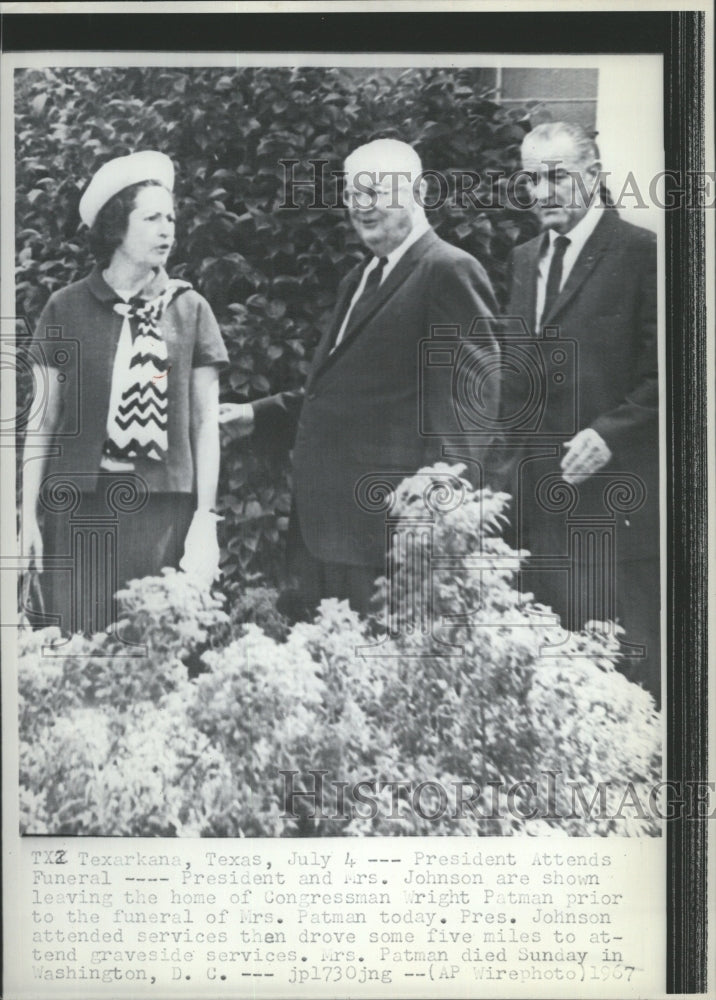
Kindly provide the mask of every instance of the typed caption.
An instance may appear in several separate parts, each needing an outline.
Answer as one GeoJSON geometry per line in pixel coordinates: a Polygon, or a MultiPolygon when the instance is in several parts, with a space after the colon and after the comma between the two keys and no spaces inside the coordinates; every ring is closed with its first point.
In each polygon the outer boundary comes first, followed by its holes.
{"type": "Polygon", "coordinates": [[[653,920],[660,889],[661,841],[579,842],[554,837],[515,841],[335,840],[287,842],[244,840],[189,842],[25,838],[17,911],[23,928],[18,965],[31,973],[18,996],[145,996],[162,997],[233,996],[250,991],[257,996],[430,996],[459,997],[487,991],[492,996],[644,996],[661,992],[663,973],[649,957],[662,952],[653,920]]]}

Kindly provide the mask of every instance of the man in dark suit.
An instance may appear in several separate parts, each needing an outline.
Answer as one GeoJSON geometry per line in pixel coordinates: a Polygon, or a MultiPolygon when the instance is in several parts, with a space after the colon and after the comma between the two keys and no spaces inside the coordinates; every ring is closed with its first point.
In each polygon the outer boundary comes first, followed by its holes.
{"type": "Polygon", "coordinates": [[[341,281],[333,320],[317,346],[303,393],[283,393],[244,405],[224,404],[220,419],[242,429],[285,439],[293,448],[293,507],[289,530],[289,557],[308,608],[325,597],[347,598],[360,613],[367,610],[375,578],[386,573],[386,511],[371,511],[359,496],[361,479],[369,474],[385,474],[396,487],[401,479],[436,461],[462,461],[476,486],[483,482],[483,464],[499,406],[498,380],[485,379],[471,426],[489,429],[465,435],[456,413],[452,372],[426,361],[424,342],[435,336],[447,350],[442,353],[471,371],[491,371],[500,357],[489,323],[497,308],[486,272],[472,256],[440,239],[429,226],[422,204],[425,190],[420,159],[411,146],[393,139],[381,139],[357,148],[346,160],[345,198],[352,224],[371,255],[341,281]],[[474,322],[483,324],[474,336],[474,322]]]}
{"type": "Polygon", "coordinates": [[[660,697],[659,504],[656,242],[653,232],[623,222],[615,208],[604,205],[600,193],[601,164],[595,143],[581,128],[561,122],[540,125],[525,137],[522,150],[523,165],[544,232],[512,252],[509,316],[520,318],[539,343],[543,372],[529,390],[527,375],[510,362],[512,348],[505,343],[502,415],[513,460],[511,489],[515,498],[515,524],[518,544],[532,553],[523,575],[523,587],[560,614],[564,625],[577,630],[589,620],[616,620],[624,630],[622,669],[630,677],[660,697]],[[520,427],[520,413],[538,413],[530,427],[520,427]],[[531,390],[533,407],[524,406],[531,390]],[[536,399],[534,385],[542,385],[536,399]]]}

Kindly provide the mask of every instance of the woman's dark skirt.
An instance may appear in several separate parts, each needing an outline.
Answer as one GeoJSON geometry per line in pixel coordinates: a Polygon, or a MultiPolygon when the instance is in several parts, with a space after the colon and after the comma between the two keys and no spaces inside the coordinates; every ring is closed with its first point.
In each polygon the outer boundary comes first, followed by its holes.
{"type": "Polygon", "coordinates": [[[145,495],[139,503],[121,489],[113,491],[104,489],[97,493],[82,493],[70,511],[45,510],[43,531],[44,549],[44,570],[40,577],[44,608],[44,620],[33,615],[34,623],[59,626],[63,633],[105,631],[117,618],[116,592],[124,587],[129,580],[159,574],[163,567],[178,567],[195,505],[193,495],[181,493],[145,495]]]}

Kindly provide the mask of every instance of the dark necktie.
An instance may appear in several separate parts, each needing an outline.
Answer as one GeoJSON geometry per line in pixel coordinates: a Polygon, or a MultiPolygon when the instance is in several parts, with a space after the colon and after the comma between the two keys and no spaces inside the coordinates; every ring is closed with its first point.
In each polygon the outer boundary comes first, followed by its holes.
{"type": "Polygon", "coordinates": [[[554,242],[554,246],[548,274],[544,305],[541,318],[541,323],[548,316],[559,294],[562,279],[564,255],[571,241],[566,236],[558,236],[554,242]]]}
{"type": "MultiPolygon", "coordinates": [[[[388,262],[387,257],[381,257],[368,275],[362,292],[351,308],[349,307],[348,321],[343,332],[343,337],[351,324],[369,307],[374,296],[381,282],[384,270],[388,262]]],[[[333,350],[341,342],[342,336],[339,334],[334,345],[333,350]]]]}
{"type": "Polygon", "coordinates": [[[366,281],[363,291],[354,306],[354,310],[369,300],[380,285],[385,267],[388,262],[388,257],[380,257],[377,264],[368,275],[366,281]]]}

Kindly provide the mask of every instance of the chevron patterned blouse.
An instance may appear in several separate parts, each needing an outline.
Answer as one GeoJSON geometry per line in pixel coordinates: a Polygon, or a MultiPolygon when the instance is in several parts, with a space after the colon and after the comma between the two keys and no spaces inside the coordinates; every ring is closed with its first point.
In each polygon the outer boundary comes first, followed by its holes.
{"type": "Polygon", "coordinates": [[[169,375],[167,349],[160,327],[160,320],[167,306],[179,295],[192,287],[186,282],[172,279],[158,296],[148,301],[135,298],[127,302],[117,302],[113,307],[124,319],[113,367],[112,384],[107,422],[107,437],[103,449],[103,466],[118,464],[125,468],[132,459],[141,457],[164,462],[167,452],[167,387],[169,375]]]}

